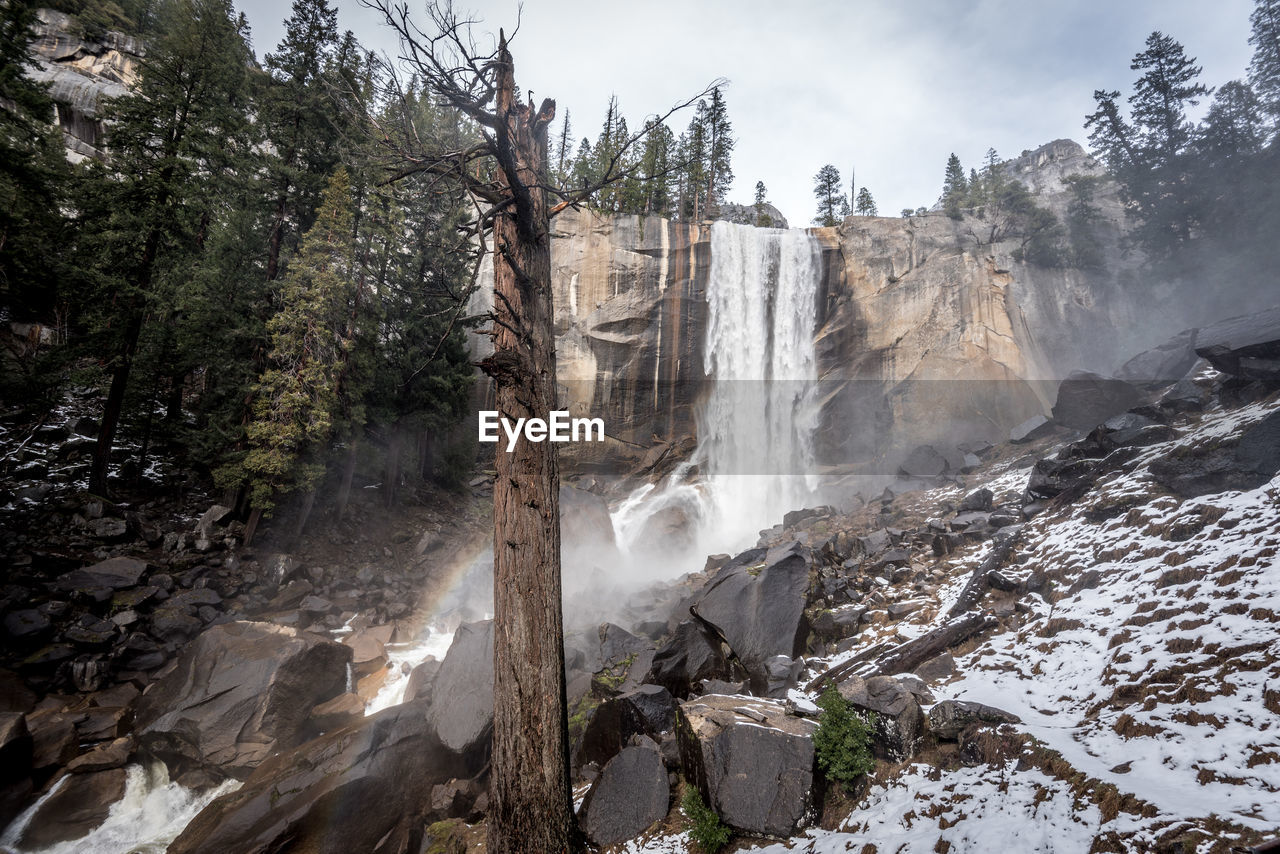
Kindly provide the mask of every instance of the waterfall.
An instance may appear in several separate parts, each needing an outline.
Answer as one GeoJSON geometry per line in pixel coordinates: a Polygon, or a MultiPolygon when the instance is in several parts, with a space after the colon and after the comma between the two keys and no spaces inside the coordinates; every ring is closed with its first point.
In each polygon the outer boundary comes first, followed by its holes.
{"type": "Polygon", "coordinates": [[[704,363],[712,385],[697,416],[698,446],[693,460],[701,476],[696,482],[689,478],[690,466],[682,466],[662,486],[642,485],[614,513],[615,529],[623,549],[642,550],[654,539],[647,523],[676,506],[697,529],[695,560],[710,552],[748,547],[762,530],[780,522],[783,514],[812,500],[815,488],[813,438],[817,420],[813,397],[817,376],[814,341],[817,287],[821,271],[819,246],[805,230],[764,229],[718,222],[711,229],[711,265],[706,292],[708,311],[704,363]]]}

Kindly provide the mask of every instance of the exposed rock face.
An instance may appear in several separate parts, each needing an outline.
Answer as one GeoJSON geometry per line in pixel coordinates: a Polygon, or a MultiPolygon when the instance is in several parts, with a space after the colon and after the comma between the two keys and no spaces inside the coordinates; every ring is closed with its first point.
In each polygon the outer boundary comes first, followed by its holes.
{"type": "Polygon", "coordinates": [[[743,832],[785,837],[810,822],[817,798],[815,791],[813,731],[817,728],[815,722],[787,715],[782,705],[771,701],[712,695],[681,704],[677,724],[682,765],[688,781],[698,787],[706,803],[729,825],[743,832]]]}
{"type": "Polygon", "coordinates": [[[74,160],[101,156],[102,123],[99,117],[106,100],[127,94],[137,78],[139,60],[146,54],[139,39],[110,31],[97,40],[85,40],[74,35],[76,27],[69,15],[42,8],[38,12],[37,39],[32,46],[37,63],[27,71],[31,79],[50,84],[50,94],[56,104],[57,121],[62,129],[69,156],[74,160]]]}
{"type": "Polygon", "coordinates": [[[272,757],[259,766],[241,789],[216,799],[190,823],[168,849],[171,854],[222,854],[234,851],[305,851],[320,854],[346,854],[358,851],[405,851],[409,837],[421,828],[433,786],[459,774],[457,756],[438,742],[425,715],[424,700],[393,707],[363,720],[359,725],[338,731],[272,757]]]}
{"type": "MultiPolygon", "coordinates": [[[[704,378],[701,357],[706,317],[705,289],[710,260],[710,232],[703,226],[650,217],[624,216],[605,218],[589,212],[565,211],[553,220],[552,265],[557,343],[557,379],[564,387],[572,416],[604,417],[607,435],[648,448],[654,435],[669,439],[693,431],[692,407],[704,378]]],[[[593,449],[585,444],[575,449],[580,453],[593,449]]]]}
{"type": "MultiPolygon", "coordinates": [[[[983,242],[991,224],[974,216],[955,221],[939,212],[905,218],[852,217],[836,228],[810,229],[823,248],[815,330],[823,440],[817,450],[820,464],[865,466],[875,457],[892,473],[909,448],[937,442],[1003,441],[1014,426],[1050,410],[1058,380],[1074,368],[1109,372],[1118,361],[1184,327],[1188,308],[1175,299],[1160,301],[1118,281],[1137,261],[1122,257],[1118,241],[1123,213],[1113,185],[1103,183],[1095,200],[1102,214],[1103,270],[1037,268],[1020,260],[1020,240],[983,242]],[[1142,318],[1145,341],[1116,332],[1137,327],[1142,318]]],[[[578,458],[623,450],[641,460],[655,437],[668,441],[694,432],[693,409],[704,389],[703,353],[711,232],[702,225],[631,216],[607,217],[567,210],[554,221],[553,257],[559,369],[567,404],[574,414],[604,417],[608,434],[641,447],[581,445],[569,449],[578,458]]],[[[1005,169],[1030,186],[1038,201],[1063,217],[1070,197],[1063,179],[1072,174],[1101,175],[1101,167],[1075,143],[1061,139],[1007,163],[1005,169]]]]}
{"type": "Polygon", "coordinates": [[[245,777],[273,753],[294,746],[304,738],[307,718],[313,707],[344,692],[351,651],[347,646],[308,633],[267,623],[235,622],[212,627],[200,635],[181,656],[174,670],[157,682],[138,702],[137,731],[145,751],[165,761],[176,778],[189,769],[200,769],[217,776],[245,777]]]}

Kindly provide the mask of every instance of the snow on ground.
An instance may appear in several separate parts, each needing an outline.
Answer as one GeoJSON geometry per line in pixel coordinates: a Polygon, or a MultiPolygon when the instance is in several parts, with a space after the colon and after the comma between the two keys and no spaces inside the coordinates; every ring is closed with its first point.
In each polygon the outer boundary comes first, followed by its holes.
{"type": "MultiPolygon", "coordinates": [[[[874,783],[866,799],[836,831],[812,829],[784,843],[762,843],[746,849],[761,854],[859,852],[1088,852],[1100,835],[1118,838],[1124,850],[1142,850],[1191,828],[1201,830],[1197,851],[1236,837],[1226,824],[1274,833],[1280,821],[1280,477],[1259,489],[1180,500],[1155,484],[1146,467],[1154,460],[1195,447],[1210,447],[1261,420],[1280,405],[1273,400],[1229,412],[1210,412],[1171,441],[1148,448],[1065,510],[1052,510],[1026,524],[1007,575],[1022,578],[1039,571],[1051,580],[1043,596],[1023,595],[1012,629],[991,637],[957,660],[958,677],[933,689],[938,698],[973,699],[1014,712],[1025,722],[1017,727],[1078,771],[1077,786],[1034,765],[936,769],[919,763],[874,783]],[[1107,818],[1087,795],[1106,783],[1146,804],[1146,816],[1112,809],[1107,818]]],[[[991,545],[987,543],[951,555],[935,597],[938,604],[892,625],[865,628],[858,649],[811,662],[807,679],[882,639],[914,637],[937,626],[991,545]]],[[[982,484],[996,492],[996,504],[1021,492],[1031,470],[1010,465],[982,484]]],[[[667,854],[689,850],[684,837],[667,835],[632,844],[627,854],[667,854]]],[[[953,486],[924,495],[924,502],[952,502],[966,491],[953,486]]],[[[803,692],[793,691],[791,701],[808,706],[803,692]]]]}

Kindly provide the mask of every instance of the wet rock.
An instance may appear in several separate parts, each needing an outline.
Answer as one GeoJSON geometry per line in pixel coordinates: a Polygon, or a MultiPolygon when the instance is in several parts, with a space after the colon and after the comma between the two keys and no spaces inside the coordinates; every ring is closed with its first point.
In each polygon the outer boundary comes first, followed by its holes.
{"type": "Polygon", "coordinates": [[[316,732],[327,732],[354,724],[364,717],[365,703],[357,693],[344,693],[313,707],[309,717],[309,722],[316,732]]]}
{"type": "Polygon", "coordinates": [[[929,730],[938,738],[946,740],[956,740],[964,729],[975,724],[983,724],[992,725],[1021,723],[1021,718],[997,708],[970,701],[944,700],[930,708],[928,715],[929,730]]]}
{"type": "Polygon", "coordinates": [[[150,633],[162,641],[185,641],[199,634],[204,626],[204,622],[191,613],[190,609],[177,605],[165,604],[155,610],[150,617],[150,633]]]}
{"type": "Polygon", "coordinates": [[[637,836],[668,815],[670,793],[666,770],[657,746],[651,743],[625,748],[607,763],[583,804],[580,815],[583,830],[592,842],[601,846],[611,845],[637,836]]]}
{"type": "Polygon", "coordinates": [[[31,711],[35,706],[37,698],[18,675],[8,670],[0,670],[0,712],[20,712],[25,713],[31,711]]]}
{"type": "Polygon", "coordinates": [[[25,715],[15,712],[0,713],[0,787],[6,787],[30,776],[33,766],[33,739],[27,727],[25,715]]]}
{"type": "Polygon", "coordinates": [[[31,818],[19,840],[21,846],[28,849],[38,849],[81,838],[104,821],[111,806],[123,796],[126,782],[126,772],[121,767],[110,770],[70,775],[51,797],[44,801],[31,818]]]}
{"type": "Polygon", "coordinates": [[[118,627],[111,621],[98,618],[91,614],[83,614],[74,624],[64,630],[63,635],[65,639],[73,643],[84,646],[104,646],[109,644],[117,637],[118,627]]]}
{"type": "Polygon", "coordinates": [[[645,681],[663,686],[675,697],[687,697],[692,693],[693,687],[703,680],[728,678],[729,673],[728,662],[722,651],[719,640],[712,635],[701,624],[694,621],[685,621],[680,623],[665,643],[655,653],[653,663],[645,681]]]}
{"type": "Polygon", "coordinates": [[[123,767],[128,761],[136,745],[132,736],[124,736],[98,746],[72,760],[67,766],[68,773],[89,773],[123,767]]]}
{"type": "Polygon", "coordinates": [[[455,818],[466,819],[471,818],[475,812],[474,807],[482,792],[481,788],[472,780],[462,780],[455,778],[444,783],[433,786],[430,798],[431,809],[433,816],[445,819],[455,818]]]}
{"type": "Polygon", "coordinates": [[[794,543],[771,551],[762,560],[739,563],[737,559],[719,571],[698,596],[691,609],[698,617],[711,625],[723,637],[747,672],[753,693],[765,694],[768,680],[767,661],[780,654],[794,659],[803,653],[809,627],[804,612],[808,597],[810,560],[806,549],[794,543]]]}
{"type": "Polygon", "coordinates": [[[1180,448],[1152,462],[1149,469],[1156,481],[1181,497],[1188,498],[1230,490],[1250,490],[1267,483],[1280,469],[1280,413],[1273,413],[1243,432],[1235,447],[1217,446],[1180,448]]]}
{"type": "Polygon", "coordinates": [[[575,759],[575,766],[581,767],[593,762],[603,766],[636,736],[658,736],[675,728],[676,702],[668,690],[658,685],[643,685],[634,690],[602,702],[596,708],[587,722],[575,759]]]}
{"type": "Polygon", "coordinates": [[[241,851],[304,851],[322,854],[405,850],[427,820],[433,786],[463,776],[456,754],[440,745],[425,714],[423,701],[396,706],[362,720],[357,726],[341,729],[264,760],[238,790],[218,798],[201,812],[169,847],[166,854],[223,854],[241,851]]]}
{"type": "Polygon", "coordinates": [[[26,724],[32,739],[32,767],[38,770],[64,766],[77,755],[79,743],[73,716],[63,712],[55,707],[30,713],[26,718],[26,724]]]}
{"type": "Polygon", "coordinates": [[[715,696],[708,696],[680,704],[677,726],[683,770],[690,783],[697,786],[705,801],[725,823],[740,831],[786,838],[812,821],[820,793],[815,791],[813,734],[816,722],[787,715],[783,705],[774,701],[715,696]]]}
{"type": "Polygon", "coordinates": [[[404,697],[404,701],[408,702],[418,698],[428,696],[431,692],[434,681],[442,663],[433,657],[429,658],[413,668],[409,675],[404,697]]]}
{"type": "Polygon", "coordinates": [[[842,696],[860,710],[875,712],[873,752],[878,758],[893,762],[901,762],[913,756],[923,734],[924,718],[918,699],[911,688],[893,677],[877,676],[866,680],[853,676],[841,683],[838,688],[842,696]]]}
{"type": "Polygon", "coordinates": [[[351,650],[345,646],[311,634],[265,623],[235,622],[210,627],[186,648],[173,670],[160,679],[138,702],[137,730],[144,751],[165,761],[176,778],[190,767],[242,779],[271,754],[294,746],[304,735],[306,719],[313,707],[343,692],[351,650]]]}
{"type": "Polygon", "coordinates": [[[117,706],[90,707],[76,716],[76,730],[79,740],[87,742],[112,740],[124,735],[132,723],[133,713],[130,708],[117,706]]]}
{"type": "Polygon", "coordinates": [[[493,719],[493,621],[461,624],[434,680],[431,698],[440,698],[441,702],[431,702],[427,721],[444,747],[461,756],[468,772],[452,776],[470,776],[480,769],[487,757],[493,719]]]}

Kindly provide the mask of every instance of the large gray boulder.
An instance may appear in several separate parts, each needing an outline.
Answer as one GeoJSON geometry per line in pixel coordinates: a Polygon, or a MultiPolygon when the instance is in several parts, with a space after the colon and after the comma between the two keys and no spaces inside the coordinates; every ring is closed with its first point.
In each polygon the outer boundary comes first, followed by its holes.
{"type": "Polygon", "coordinates": [[[931,707],[927,716],[929,729],[937,738],[945,740],[956,740],[962,731],[973,725],[997,726],[1001,724],[1016,724],[1021,722],[1019,717],[1003,710],[976,702],[959,700],[944,700],[931,707]]]}
{"type": "Polygon", "coordinates": [[[592,762],[603,765],[624,748],[637,735],[656,737],[675,728],[676,702],[667,689],[659,685],[645,684],[634,690],[602,702],[592,713],[587,723],[575,757],[575,764],[579,767],[592,762]]]}
{"type": "Polygon", "coordinates": [[[430,813],[432,787],[462,774],[458,755],[441,745],[426,718],[425,699],[392,707],[350,726],[280,753],[263,762],[238,790],[213,800],[167,849],[169,854],[225,854],[229,852],[295,851],[316,854],[408,850],[409,839],[427,822],[439,817],[430,813]]]}
{"type": "Polygon", "coordinates": [[[488,755],[493,719],[493,624],[492,620],[461,624],[456,631],[451,645],[432,683],[428,721],[441,742],[446,748],[463,757],[470,774],[478,770],[488,755]]]}
{"type": "Polygon", "coordinates": [[[1082,430],[1091,428],[1113,416],[1138,405],[1141,401],[1141,393],[1133,386],[1126,382],[1086,371],[1074,371],[1061,382],[1052,412],[1055,421],[1069,427],[1082,430]]]}
{"type": "Polygon", "coordinates": [[[728,679],[729,673],[728,662],[721,649],[720,641],[700,622],[689,620],[680,623],[654,655],[653,662],[645,681],[663,686],[675,697],[686,697],[693,693],[698,683],[704,680],[728,679]]]}
{"type": "Polygon", "coordinates": [[[230,776],[241,780],[274,753],[296,746],[306,734],[306,721],[313,707],[344,692],[351,648],[316,635],[268,623],[234,622],[210,627],[185,649],[174,669],[161,678],[138,702],[135,725],[143,751],[165,762],[174,778],[196,768],[216,777],[230,776]]]}
{"type": "Polygon", "coordinates": [[[794,659],[803,654],[809,628],[804,612],[810,588],[811,557],[809,551],[797,542],[767,551],[756,549],[739,556],[719,571],[696,599],[691,609],[697,617],[709,624],[728,644],[747,672],[752,692],[762,696],[768,691],[770,680],[769,661],[779,655],[794,659]]]}
{"type": "Polygon", "coordinates": [[[26,850],[36,850],[84,837],[106,819],[112,805],[124,795],[126,784],[126,771],[120,768],[92,773],[71,774],[52,796],[40,803],[18,839],[19,845],[26,850]]]}
{"type": "Polygon", "coordinates": [[[1280,379],[1280,305],[1248,315],[1228,319],[1201,329],[1196,336],[1195,352],[1221,372],[1247,379],[1272,381],[1280,379]]]}
{"type": "Polygon", "coordinates": [[[1171,385],[1186,376],[1198,359],[1195,350],[1197,329],[1187,329],[1174,336],[1164,343],[1130,358],[1115,373],[1116,378],[1143,388],[1153,388],[1171,385]]]}
{"type": "Polygon", "coordinates": [[[786,838],[813,821],[820,798],[812,737],[817,725],[813,721],[788,715],[781,702],[712,695],[685,702],[679,708],[677,724],[681,761],[687,780],[698,787],[704,800],[725,823],[740,831],[786,838]]]}
{"type": "Polygon", "coordinates": [[[646,739],[639,744],[624,749],[609,761],[583,803],[580,813],[582,827],[589,839],[598,846],[612,845],[637,836],[668,815],[670,793],[667,772],[657,745],[646,739]]]}
{"type": "Polygon", "coordinates": [[[876,676],[865,680],[853,675],[838,685],[839,693],[859,711],[874,713],[872,751],[876,757],[892,762],[902,762],[913,756],[924,733],[924,717],[917,694],[924,689],[923,683],[913,677],[899,678],[888,676],[876,676]]]}

